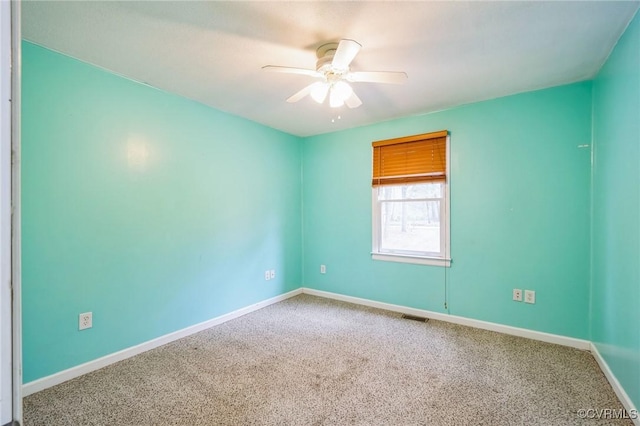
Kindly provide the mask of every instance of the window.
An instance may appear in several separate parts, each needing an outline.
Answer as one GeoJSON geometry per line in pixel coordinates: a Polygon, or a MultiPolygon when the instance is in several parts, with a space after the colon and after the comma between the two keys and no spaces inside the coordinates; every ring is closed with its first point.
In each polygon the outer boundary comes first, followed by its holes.
{"type": "Polygon", "coordinates": [[[431,264],[445,266],[450,266],[449,233],[448,143],[449,139],[447,131],[443,131],[389,140],[373,142],[373,192],[373,259],[384,260],[411,263],[431,264]]]}

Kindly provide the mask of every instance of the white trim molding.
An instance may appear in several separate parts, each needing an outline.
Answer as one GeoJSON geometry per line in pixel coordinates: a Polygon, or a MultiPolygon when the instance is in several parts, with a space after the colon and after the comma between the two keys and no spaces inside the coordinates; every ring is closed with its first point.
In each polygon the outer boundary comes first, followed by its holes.
{"type": "Polygon", "coordinates": [[[449,267],[451,266],[451,259],[444,258],[424,257],[401,255],[396,254],[378,253],[371,253],[373,260],[392,261],[391,262],[407,263],[427,265],[449,267]]]}
{"type": "Polygon", "coordinates": [[[545,342],[552,343],[584,350],[590,350],[591,346],[590,341],[510,326],[442,313],[381,302],[329,292],[307,288],[303,288],[302,293],[372,307],[410,315],[419,316],[461,325],[522,337],[545,342]]]}
{"type": "Polygon", "coordinates": [[[3,1],[0,4],[0,145],[0,424],[10,423],[13,419],[12,358],[12,283],[11,279],[12,267],[12,138],[11,132],[13,115],[12,106],[12,31],[11,2],[3,1]]]}
{"type": "Polygon", "coordinates": [[[265,300],[217,317],[156,338],[68,369],[27,383],[22,386],[22,393],[24,397],[83,375],[155,348],[199,332],[234,319],[303,293],[301,288],[265,300]]]}
{"type": "Polygon", "coordinates": [[[635,413],[635,417],[630,418],[636,426],[640,426],[640,415],[639,411],[614,374],[605,360],[600,353],[595,344],[592,341],[590,345],[590,350],[597,363],[613,389],[616,395],[625,409],[627,413],[635,413]]]}
{"type": "MultiPolygon", "coordinates": [[[[21,143],[21,48],[22,41],[21,20],[21,1],[10,1],[10,8],[11,19],[9,27],[11,43],[11,53],[10,60],[11,64],[10,77],[11,108],[10,113],[10,146],[11,156],[10,177],[11,183],[10,194],[11,216],[11,289],[12,298],[10,307],[11,315],[11,380],[12,420],[19,424],[23,424],[23,403],[21,389],[22,379],[22,320],[21,275],[21,143]]],[[[5,411],[4,406],[2,416],[6,420],[5,411]]],[[[3,31],[6,23],[3,19],[3,31]]],[[[3,68],[3,85],[5,76],[3,68]]],[[[6,53],[3,46],[3,50],[3,57],[6,53]]],[[[4,303],[2,309],[7,309],[4,303]]],[[[5,195],[3,192],[3,204],[5,195]]],[[[3,140],[3,151],[5,149],[3,140]]],[[[2,7],[5,7],[4,1],[2,7]]]]}

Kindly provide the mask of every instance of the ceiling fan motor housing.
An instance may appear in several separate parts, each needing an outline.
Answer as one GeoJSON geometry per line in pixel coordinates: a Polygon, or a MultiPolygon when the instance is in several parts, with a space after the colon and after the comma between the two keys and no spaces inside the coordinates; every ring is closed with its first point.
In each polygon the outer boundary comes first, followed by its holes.
{"type": "Polygon", "coordinates": [[[316,67],[316,71],[323,73],[340,71],[342,70],[333,70],[332,63],[333,59],[338,47],[338,43],[328,43],[317,48],[316,54],[317,58],[316,67]]]}

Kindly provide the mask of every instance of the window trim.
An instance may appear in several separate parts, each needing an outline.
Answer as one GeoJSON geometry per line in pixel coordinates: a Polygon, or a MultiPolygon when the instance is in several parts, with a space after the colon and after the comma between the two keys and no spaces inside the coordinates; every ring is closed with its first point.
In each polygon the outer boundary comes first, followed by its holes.
{"type": "Polygon", "coordinates": [[[372,260],[406,263],[447,267],[451,267],[450,242],[451,213],[450,204],[450,169],[451,165],[450,148],[450,137],[447,133],[446,140],[446,179],[443,186],[443,206],[446,223],[440,230],[444,243],[443,252],[443,256],[426,256],[391,253],[380,252],[380,229],[381,213],[377,199],[378,186],[373,186],[371,199],[372,205],[372,260]]]}
{"type": "Polygon", "coordinates": [[[448,258],[432,257],[407,255],[393,254],[371,252],[372,260],[396,262],[399,263],[403,263],[427,265],[435,266],[450,267],[452,259],[448,258]]]}

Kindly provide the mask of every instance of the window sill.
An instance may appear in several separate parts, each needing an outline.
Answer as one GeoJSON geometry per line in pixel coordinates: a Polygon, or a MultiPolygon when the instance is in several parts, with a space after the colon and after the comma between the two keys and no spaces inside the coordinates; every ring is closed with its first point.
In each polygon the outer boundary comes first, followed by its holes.
{"type": "Polygon", "coordinates": [[[440,258],[426,257],[420,257],[404,255],[392,254],[372,253],[372,260],[378,260],[405,263],[428,265],[437,266],[450,267],[451,263],[451,259],[440,258]]]}

